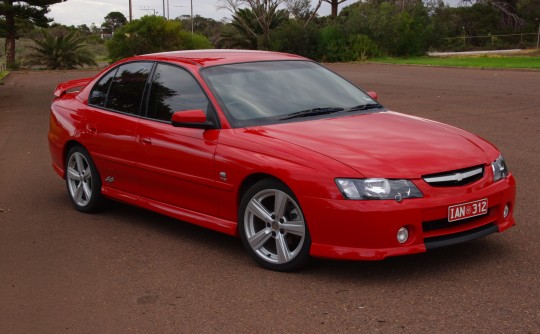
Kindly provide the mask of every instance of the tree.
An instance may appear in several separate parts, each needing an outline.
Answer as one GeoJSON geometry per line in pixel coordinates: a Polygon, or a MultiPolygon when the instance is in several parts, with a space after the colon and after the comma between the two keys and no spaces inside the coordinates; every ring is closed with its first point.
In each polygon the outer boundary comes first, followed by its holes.
{"type": "Polygon", "coordinates": [[[0,18],[0,37],[2,37],[6,35],[6,23],[4,19],[0,18]]]}
{"type": "Polygon", "coordinates": [[[259,36],[262,34],[262,29],[258,24],[255,15],[252,10],[245,8],[239,8],[233,15],[231,23],[225,26],[221,33],[217,43],[219,47],[230,48],[253,49],[257,49],[259,36]]]}
{"type": "Polygon", "coordinates": [[[424,54],[432,44],[435,36],[435,27],[427,9],[422,1],[416,1],[414,5],[410,4],[404,7],[402,1],[387,1],[372,0],[365,2],[358,2],[342,10],[335,24],[342,29],[327,38],[329,46],[335,45],[339,47],[346,44],[346,49],[354,49],[357,44],[363,44],[363,48],[357,51],[361,54],[376,54],[380,52],[394,56],[414,56],[424,54]],[[346,39],[344,43],[338,45],[339,39],[346,39]],[[360,35],[355,39],[348,36],[360,35]],[[376,50],[370,41],[377,45],[376,50]],[[367,36],[367,39],[359,36],[367,36]]]}
{"type": "Polygon", "coordinates": [[[83,24],[78,26],[75,28],[81,32],[81,33],[85,35],[89,35],[91,34],[91,30],[90,29],[86,24],[83,24]]]}
{"type": "Polygon", "coordinates": [[[540,1],[536,0],[518,0],[517,7],[517,13],[527,22],[527,26],[525,27],[526,31],[538,31],[538,27],[540,23],[540,1]]]}
{"type": "Polygon", "coordinates": [[[317,0],[315,7],[312,11],[311,6],[311,0],[286,0],[286,6],[288,11],[295,19],[299,20],[304,21],[304,27],[306,27],[311,20],[315,17],[318,11],[322,4],[323,0],[317,0]]]}
{"type": "Polygon", "coordinates": [[[333,17],[337,17],[338,11],[338,5],[348,0],[323,0],[326,2],[330,4],[331,4],[331,16],[333,17]]]}
{"type": "Polygon", "coordinates": [[[488,4],[495,8],[503,14],[502,18],[504,26],[512,26],[515,28],[525,25],[525,21],[517,13],[517,0],[461,0],[465,3],[474,4],[488,4]]]}
{"type": "MultiPolygon", "coordinates": [[[[213,43],[218,39],[223,27],[225,23],[210,18],[206,18],[196,14],[193,18],[193,24],[194,32],[202,35],[206,37],[213,43]]],[[[174,19],[181,22],[183,27],[189,27],[192,23],[192,19],[190,15],[183,15],[174,19]]]]}
{"type": "Polygon", "coordinates": [[[54,34],[48,31],[44,31],[41,37],[33,38],[36,45],[31,48],[36,52],[30,58],[29,65],[43,65],[50,69],[73,69],[79,66],[87,65],[98,66],[93,58],[92,54],[86,49],[85,39],[79,35],[77,31],[72,31],[65,33],[54,34]]]}
{"type": "Polygon", "coordinates": [[[53,4],[65,1],[66,0],[29,0],[25,1],[5,0],[0,0],[0,19],[3,19],[5,23],[5,35],[6,39],[5,44],[6,62],[7,68],[13,68],[15,65],[15,43],[17,36],[17,28],[16,21],[30,22],[34,25],[46,27],[48,23],[48,19],[44,16],[48,11],[48,7],[53,4]]]}
{"type": "Polygon", "coordinates": [[[303,20],[307,20],[311,14],[311,0],[287,0],[285,1],[287,9],[292,16],[296,19],[303,20]]]}
{"type": "Polygon", "coordinates": [[[270,39],[270,31],[275,28],[284,21],[287,16],[285,9],[278,9],[281,5],[285,3],[285,0],[221,0],[222,3],[221,8],[227,9],[233,14],[233,18],[240,10],[245,9],[249,10],[253,15],[255,26],[250,21],[244,20],[242,16],[239,16],[237,22],[243,26],[243,28],[257,39],[262,38],[260,48],[265,49],[269,49],[270,39]]]}
{"type": "Polygon", "coordinates": [[[103,24],[101,26],[102,30],[106,32],[111,34],[113,33],[119,28],[127,23],[127,20],[125,16],[120,12],[115,11],[117,12],[111,12],[105,16],[104,20],[105,20],[103,24]]]}
{"type": "Polygon", "coordinates": [[[320,46],[319,27],[313,24],[306,26],[302,21],[290,20],[272,32],[272,50],[275,51],[297,54],[311,59],[318,60],[322,59],[321,54],[322,54],[320,46]]]}
{"type": "Polygon", "coordinates": [[[140,19],[134,20],[118,29],[112,38],[107,43],[107,47],[109,51],[109,55],[112,60],[118,60],[127,57],[150,53],[175,50],[211,48],[211,44],[204,36],[197,34],[192,34],[184,30],[180,22],[169,20],[159,16],[145,16],[140,19]]]}
{"type": "Polygon", "coordinates": [[[245,31],[237,29],[236,27],[231,24],[228,24],[223,27],[218,39],[214,42],[216,47],[222,49],[257,49],[257,40],[250,35],[245,33],[245,31]]]}

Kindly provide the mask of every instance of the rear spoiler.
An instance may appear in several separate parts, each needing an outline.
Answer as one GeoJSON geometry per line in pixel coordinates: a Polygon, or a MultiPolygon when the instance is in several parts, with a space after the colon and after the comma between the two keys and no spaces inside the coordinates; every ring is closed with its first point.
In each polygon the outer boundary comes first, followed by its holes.
{"type": "Polygon", "coordinates": [[[92,78],[88,78],[73,80],[62,83],[57,86],[54,92],[54,96],[58,98],[65,94],[66,92],[71,90],[75,90],[75,88],[82,88],[84,87],[94,79],[93,76],[92,78]]]}

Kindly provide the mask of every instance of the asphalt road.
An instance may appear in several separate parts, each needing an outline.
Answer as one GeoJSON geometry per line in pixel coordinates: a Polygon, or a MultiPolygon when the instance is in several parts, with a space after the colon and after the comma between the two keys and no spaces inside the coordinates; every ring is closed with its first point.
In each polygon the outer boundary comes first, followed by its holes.
{"type": "Polygon", "coordinates": [[[57,83],[73,78],[92,76],[93,72],[54,72],[12,73],[0,87],[0,333],[327,333],[540,333],[540,204],[539,200],[540,140],[540,72],[339,64],[331,67],[366,89],[378,91],[380,102],[394,110],[442,121],[474,132],[496,144],[503,152],[518,181],[517,226],[505,232],[468,243],[423,254],[372,262],[317,261],[303,272],[288,274],[271,272],[258,267],[243,250],[239,240],[136,208],[118,204],[99,214],[81,214],[71,207],[63,182],[51,169],[47,142],[48,112],[52,91],[57,83]]]}

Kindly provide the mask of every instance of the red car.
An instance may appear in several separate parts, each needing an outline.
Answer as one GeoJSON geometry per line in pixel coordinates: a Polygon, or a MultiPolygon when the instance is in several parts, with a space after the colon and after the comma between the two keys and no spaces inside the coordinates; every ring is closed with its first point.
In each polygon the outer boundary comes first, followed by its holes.
{"type": "Polygon", "coordinates": [[[85,212],[94,211],[108,198],[152,210],[181,220],[240,237],[248,252],[264,268],[281,271],[295,270],[306,264],[311,257],[360,260],[376,260],[391,256],[417,253],[503,231],[514,225],[515,181],[499,151],[490,143],[468,132],[440,123],[390,111],[379,104],[375,93],[365,93],[346,80],[317,63],[295,55],[256,51],[206,50],[163,53],[133,57],[114,64],[95,77],[67,82],[57,87],[51,109],[49,140],[53,169],[66,180],[68,193],[76,209],[85,212]]]}

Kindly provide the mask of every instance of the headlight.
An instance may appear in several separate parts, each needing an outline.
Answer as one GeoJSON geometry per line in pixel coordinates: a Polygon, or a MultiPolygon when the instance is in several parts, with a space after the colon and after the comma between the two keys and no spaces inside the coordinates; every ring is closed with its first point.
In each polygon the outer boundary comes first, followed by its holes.
{"type": "Polygon", "coordinates": [[[491,164],[492,168],[494,177],[494,182],[496,182],[502,179],[507,177],[509,172],[508,171],[505,161],[502,155],[501,155],[491,164]]]}
{"type": "Polygon", "coordinates": [[[410,180],[392,180],[381,178],[357,179],[339,179],[336,179],[336,183],[343,195],[346,199],[363,200],[373,199],[371,200],[394,199],[400,202],[402,199],[413,198],[418,198],[423,197],[422,193],[410,180]]]}

